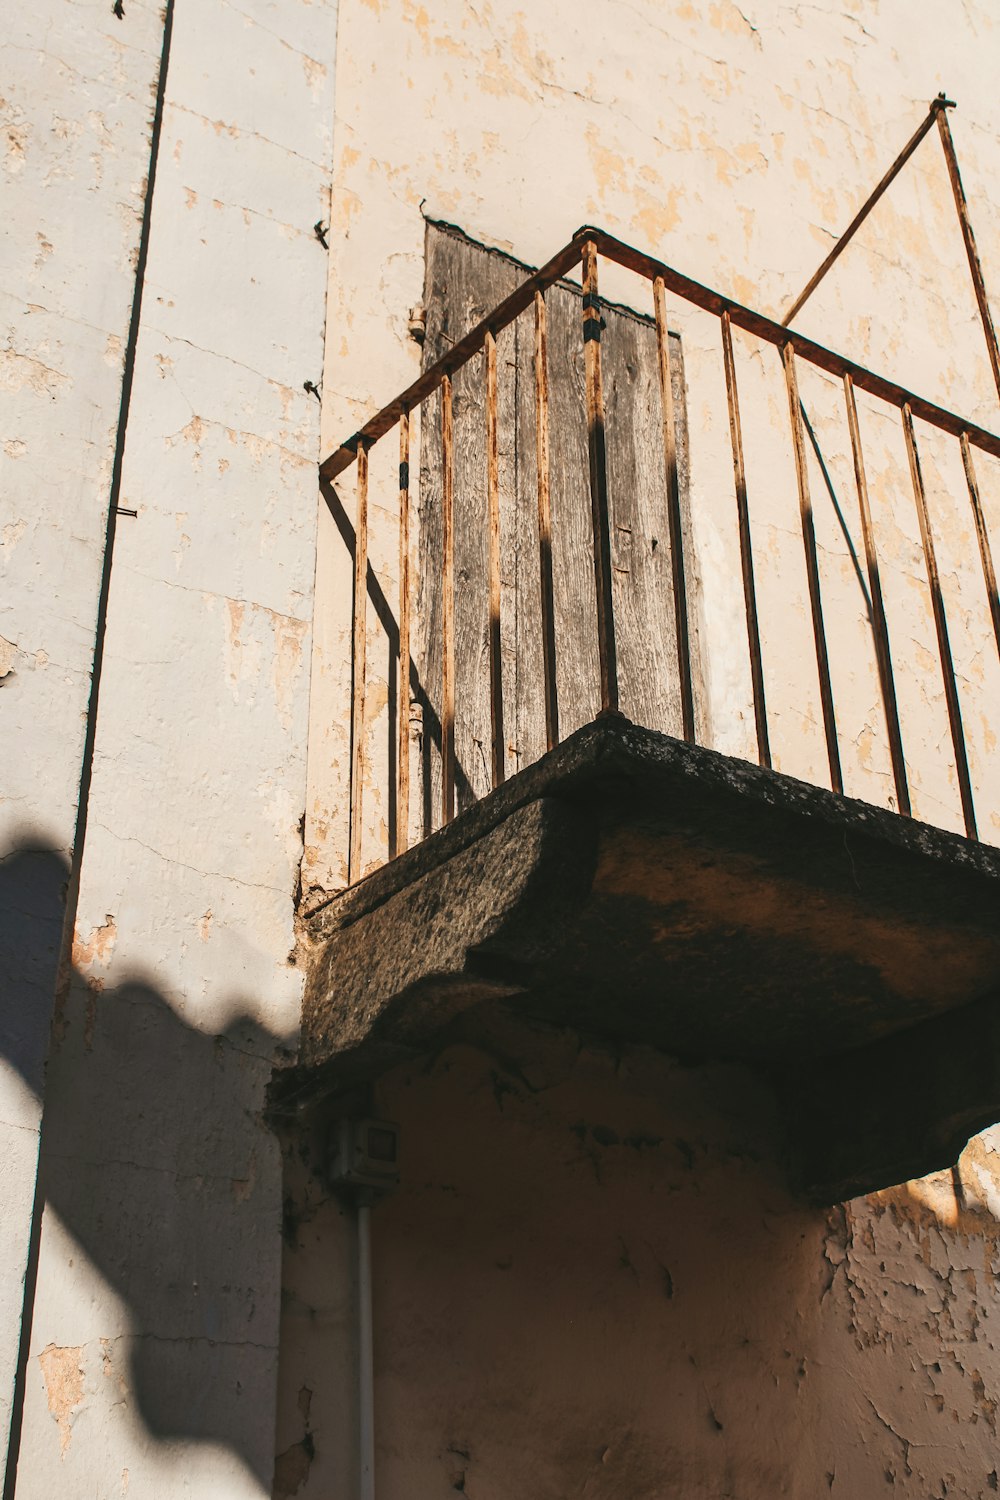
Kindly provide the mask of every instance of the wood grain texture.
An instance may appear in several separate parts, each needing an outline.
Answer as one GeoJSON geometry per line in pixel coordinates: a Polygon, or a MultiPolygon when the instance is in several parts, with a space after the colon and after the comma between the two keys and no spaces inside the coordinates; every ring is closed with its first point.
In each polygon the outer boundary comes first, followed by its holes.
{"type": "MultiPolygon", "coordinates": [[[[659,354],[654,319],[603,305],[602,351],[613,596],[622,712],[639,723],[679,736],[685,731],[678,661],[659,354]]],[[[539,758],[548,748],[539,514],[535,304],[496,337],[496,508],[499,525],[501,673],[506,773],[510,776],[539,758]]],[[[549,482],[546,507],[551,527],[551,577],[559,738],[594,719],[601,708],[581,290],[560,282],[545,294],[549,482]]],[[[489,447],[487,413],[487,357],[484,353],[455,374],[453,385],[454,465],[456,784],[459,808],[485,795],[492,781],[489,447]]],[[[424,703],[423,787],[424,833],[437,826],[440,795],[441,605],[441,427],[438,394],[425,403],[420,456],[420,557],[415,651],[424,703]]],[[[435,226],[427,227],[425,364],[432,364],[522,281],[525,273],[516,263],[435,226]]],[[[669,335],[678,497],[689,579],[689,611],[695,718],[704,720],[696,623],[697,583],[688,509],[689,459],[682,352],[678,335],[669,335]]]]}

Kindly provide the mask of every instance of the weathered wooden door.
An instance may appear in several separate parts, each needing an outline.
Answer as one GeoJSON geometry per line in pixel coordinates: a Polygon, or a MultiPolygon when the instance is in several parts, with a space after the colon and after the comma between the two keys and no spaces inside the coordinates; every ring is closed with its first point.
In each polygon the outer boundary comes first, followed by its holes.
{"type": "MultiPolygon", "coordinates": [[[[681,717],[655,325],[627,309],[604,306],[602,338],[615,613],[622,713],[643,725],[680,735],[681,717]]],[[[537,495],[534,314],[530,310],[497,336],[504,759],[508,778],[541,756],[546,750],[537,495]]],[[[600,698],[580,290],[561,283],[547,292],[553,578],[559,739],[597,716],[600,698]]],[[[487,459],[484,362],[476,358],[455,376],[453,396],[454,452],[456,784],[459,808],[489,792],[491,784],[487,459]]],[[[417,663],[424,691],[422,834],[440,822],[440,723],[442,644],[441,428],[439,395],[424,409],[420,456],[420,529],[417,663]]],[[[427,226],[425,364],[430,365],[523,280],[528,269],[443,227],[427,226]]],[[[671,334],[672,379],[685,553],[690,575],[692,554],[687,506],[688,444],[680,338],[671,334]]],[[[700,679],[692,619],[693,676],[700,679]]]]}

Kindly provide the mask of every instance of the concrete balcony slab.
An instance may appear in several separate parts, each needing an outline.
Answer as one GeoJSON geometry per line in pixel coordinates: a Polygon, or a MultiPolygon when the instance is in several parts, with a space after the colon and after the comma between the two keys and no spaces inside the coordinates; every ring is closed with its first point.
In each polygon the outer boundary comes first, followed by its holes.
{"type": "Polygon", "coordinates": [[[808,1196],[829,1201],[947,1165],[974,1130],[1000,1116],[1000,851],[609,716],[586,727],[441,830],[308,918],[312,946],[299,1065],[276,1084],[276,1098],[342,1094],[435,1044],[459,1016],[496,1001],[529,1017],[618,1043],[645,1044],[683,1058],[739,1060],[768,1077],[789,1119],[790,1170],[808,1196]]]}

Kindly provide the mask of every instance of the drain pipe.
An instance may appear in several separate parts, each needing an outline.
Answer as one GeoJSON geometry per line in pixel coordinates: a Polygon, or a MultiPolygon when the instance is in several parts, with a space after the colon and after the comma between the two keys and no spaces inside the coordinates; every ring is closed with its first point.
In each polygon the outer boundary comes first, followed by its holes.
{"type": "Polygon", "coordinates": [[[329,1163],[330,1183],[338,1195],[354,1205],[356,1229],[358,1329],[358,1500],[375,1500],[374,1366],[373,1353],[373,1305],[371,1259],[371,1213],[373,1205],[398,1185],[399,1126],[383,1121],[368,1118],[340,1120],[333,1130],[329,1163]]]}
{"type": "Polygon", "coordinates": [[[375,1500],[374,1471],[374,1378],[373,1355],[373,1314],[371,1268],[371,1201],[367,1196],[359,1198],[357,1209],[358,1378],[359,1444],[359,1500],[375,1500]]]}

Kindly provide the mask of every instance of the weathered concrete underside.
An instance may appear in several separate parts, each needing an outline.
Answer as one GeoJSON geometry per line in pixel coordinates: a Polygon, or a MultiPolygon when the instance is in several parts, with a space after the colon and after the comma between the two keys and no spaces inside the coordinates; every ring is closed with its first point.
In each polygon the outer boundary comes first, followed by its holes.
{"type": "Polygon", "coordinates": [[[301,1066],[279,1086],[306,1097],[349,1090],[445,1037],[449,1026],[475,1006],[499,1002],[526,1015],[614,1042],[643,1043],[682,1058],[741,1060],[767,1075],[788,1113],[793,1175],[810,1196],[830,1201],[913,1177],[949,1163],[973,1131],[1000,1118],[1000,922],[1000,852],[610,717],[590,725],[435,835],[313,915],[314,955],[305,999],[301,1066]]]}

